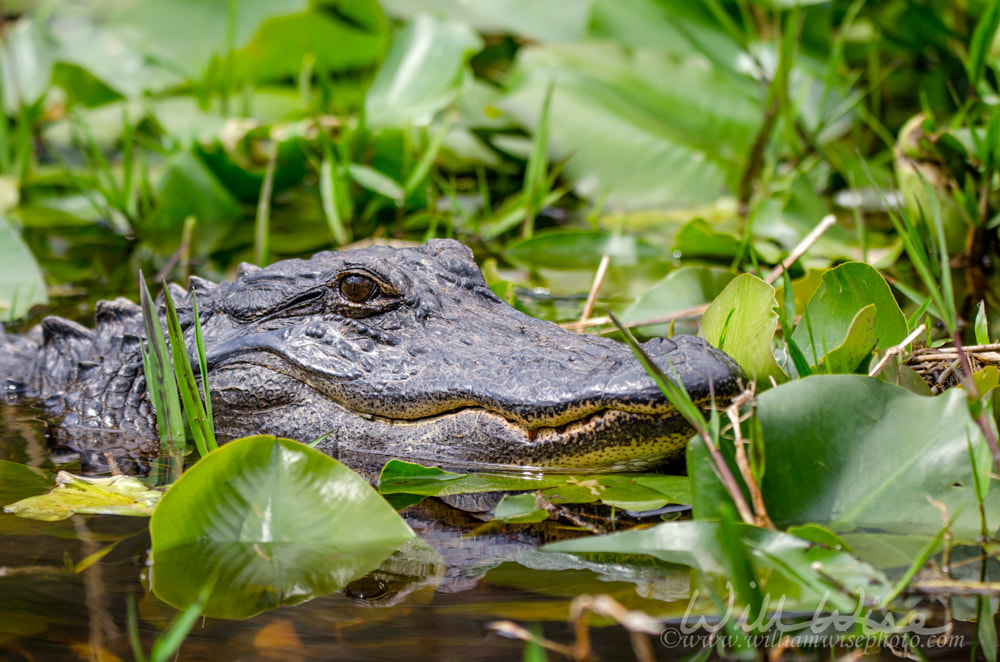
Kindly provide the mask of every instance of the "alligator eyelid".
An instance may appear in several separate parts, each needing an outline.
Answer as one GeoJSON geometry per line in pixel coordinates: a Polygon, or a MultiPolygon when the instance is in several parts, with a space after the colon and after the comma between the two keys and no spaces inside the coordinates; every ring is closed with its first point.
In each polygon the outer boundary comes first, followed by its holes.
{"type": "Polygon", "coordinates": [[[280,317],[290,317],[289,313],[295,313],[299,307],[322,299],[323,294],[320,289],[312,289],[301,293],[290,299],[284,300],[277,304],[273,309],[254,319],[261,321],[266,321],[280,317]]]}

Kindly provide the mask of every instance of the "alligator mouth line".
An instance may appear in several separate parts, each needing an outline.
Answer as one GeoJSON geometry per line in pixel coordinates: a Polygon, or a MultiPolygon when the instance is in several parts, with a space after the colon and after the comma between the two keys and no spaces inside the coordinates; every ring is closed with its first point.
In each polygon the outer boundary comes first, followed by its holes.
{"type": "MultiPolygon", "coordinates": [[[[693,431],[676,408],[665,402],[663,410],[655,413],[637,412],[616,408],[614,403],[558,425],[527,426],[491,408],[479,405],[467,405],[414,418],[397,418],[354,409],[333,398],[312,380],[288,374],[274,366],[253,364],[294,381],[321,399],[345,410],[352,416],[368,422],[370,426],[360,438],[330,439],[317,447],[375,456],[412,458],[421,462],[506,471],[521,470],[591,473],[597,471],[646,470],[681,455],[693,431]]],[[[316,410],[317,430],[324,425],[320,411],[316,410]]],[[[234,363],[219,367],[224,371],[236,367],[234,363]]],[[[227,386],[218,382],[214,389],[226,390],[227,386]]],[[[239,407],[248,413],[263,410],[239,407]]]]}
{"type": "Polygon", "coordinates": [[[435,425],[448,418],[468,414],[494,417],[510,428],[524,433],[528,443],[545,442],[552,443],[550,437],[558,437],[572,434],[584,428],[610,430],[632,420],[653,423],[665,423],[679,416],[678,412],[674,409],[655,414],[632,412],[611,406],[591,412],[581,417],[558,425],[529,427],[509,418],[494,410],[479,406],[466,406],[427,416],[409,419],[387,417],[375,414],[353,411],[357,416],[373,422],[398,427],[412,426],[417,427],[435,425]],[[601,425],[607,417],[620,418],[612,425],[601,425]]]}

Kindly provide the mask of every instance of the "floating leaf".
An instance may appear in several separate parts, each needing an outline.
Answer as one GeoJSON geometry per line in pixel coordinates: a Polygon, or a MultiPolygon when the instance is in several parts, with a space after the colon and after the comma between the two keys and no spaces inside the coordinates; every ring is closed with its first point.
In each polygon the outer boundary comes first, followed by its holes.
{"type": "Polygon", "coordinates": [[[858,311],[851,321],[843,342],[837,347],[827,348],[825,357],[820,361],[828,373],[849,373],[855,371],[863,359],[870,356],[877,342],[876,316],[877,312],[874,304],[870,304],[858,311]]]}
{"type": "MultiPolygon", "coordinates": [[[[504,491],[539,491],[546,500],[555,503],[591,503],[599,501],[605,504],[629,510],[652,510],[668,504],[685,504],[691,502],[688,478],[681,476],[618,473],[614,474],[567,475],[561,474],[505,474],[487,473],[461,474],[444,471],[436,467],[428,467],[393,459],[385,465],[379,479],[379,491],[385,495],[449,496],[463,494],[504,491]]],[[[413,502],[401,502],[406,506],[413,502]]]]}
{"type": "Polygon", "coordinates": [[[518,495],[506,495],[495,508],[494,518],[498,520],[513,523],[534,523],[543,521],[548,518],[548,511],[539,505],[537,497],[533,494],[522,494],[518,495]]]}
{"type": "Polygon", "coordinates": [[[732,258],[740,254],[742,241],[731,233],[716,232],[705,219],[697,218],[684,226],[677,234],[675,238],[674,250],[679,252],[684,258],[701,257],[732,258]]]}
{"type": "Polygon", "coordinates": [[[282,605],[297,604],[335,590],[373,570],[401,544],[414,536],[411,530],[365,480],[331,458],[294,441],[259,435],[228,443],[199,461],[166,493],[151,522],[154,592],[167,603],[180,608],[194,600],[206,584],[214,587],[204,609],[205,615],[239,619],[282,605]]]}
{"type": "Polygon", "coordinates": [[[5,511],[22,517],[46,521],[55,521],[65,519],[75,514],[104,514],[142,516],[150,516],[162,493],[149,487],[137,478],[126,476],[99,477],[95,478],[78,476],[62,471],[56,475],[57,486],[50,492],[20,500],[5,507],[5,511]]]}
{"type": "MultiPolygon", "coordinates": [[[[631,323],[656,318],[667,314],[692,308],[711,301],[717,297],[735,276],[733,272],[724,268],[701,266],[684,266],[670,272],[667,276],[652,286],[621,314],[621,320],[626,323],[631,323]]],[[[646,335],[668,335],[670,328],[669,322],[653,325],[639,327],[638,331],[646,335]]],[[[685,323],[677,322],[678,328],[685,323]]]]}
{"type": "MultiPolygon", "coordinates": [[[[747,547],[757,567],[775,570],[774,574],[759,573],[761,587],[765,594],[777,598],[783,595],[797,606],[811,607],[821,604],[847,612],[854,608],[856,597],[852,592],[857,591],[870,600],[887,594],[892,588],[882,573],[847,553],[816,545],[789,534],[733,523],[732,528],[741,543],[747,547]]],[[[640,554],[687,566],[706,573],[728,577],[731,564],[720,544],[722,524],[716,521],[665,522],[651,528],[559,542],[547,545],[542,549],[547,552],[566,552],[582,554],[640,554]]]]}

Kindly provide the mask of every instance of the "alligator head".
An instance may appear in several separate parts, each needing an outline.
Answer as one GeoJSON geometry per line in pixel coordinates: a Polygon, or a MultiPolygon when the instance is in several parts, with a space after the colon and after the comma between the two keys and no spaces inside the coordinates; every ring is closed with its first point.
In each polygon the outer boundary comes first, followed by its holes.
{"type": "MultiPolygon", "coordinates": [[[[361,453],[454,465],[519,466],[553,469],[634,469],[652,466],[680,453],[692,432],[625,346],[609,339],[571,333],[553,324],[524,315],[502,301],[488,288],[467,247],[453,240],[433,240],[418,248],[371,247],[352,251],[319,253],[308,260],[286,260],[261,269],[244,265],[235,281],[216,285],[197,280],[192,284],[199,297],[217,431],[224,439],[260,432],[306,440],[328,435],[317,448],[334,455],[361,453]]],[[[738,390],[743,373],[729,357],[692,336],[647,341],[643,349],[667,371],[667,362],[697,402],[726,401],[738,390]]]]}

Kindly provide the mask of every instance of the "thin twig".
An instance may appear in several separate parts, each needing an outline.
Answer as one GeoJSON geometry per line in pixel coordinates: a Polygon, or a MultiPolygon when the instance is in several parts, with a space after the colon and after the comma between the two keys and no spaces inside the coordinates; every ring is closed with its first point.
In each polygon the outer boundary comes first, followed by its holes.
{"type": "Polygon", "coordinates": [[[722,456],[708,432],[703,432],[701,436],[712,458],[717,475],[729,494],[743,522],[756,527],[756,519],[726,461],[722,456]]]}
{"type": "MultiPolygon", "coordinates": [[[[799,242],[782,262],[769,273],[765,279],[767,283],[772,283],[780,276],[782,272],[793,264],[827,231],[836,223],[836,217],[831,214],[824,217],[810,233],[799,242]]],[[[627,329],[666,323],[679,320],[700,318],[708,308],[709,304],[707,303],[652,318],[626,323],[627,329]]],[[[590,316],[585,314],[580,321],[561,324],[564,329],[579,331],[591,327],[608,325],[612,322],[607,316],[585,319],[590,316]]]]}
{"type": "Polygon", "coordinates": [[[772,284],[781,276],[782,272],[791,266],[827,231],[836,224],[836,217],[832,214],[828,214],[822,218],[820,222],[797,244],[785,259],[769,273],[765,279],[767,283],[772,284]]]}
{"type": "MultiPolygon", "coordinates": [[[[700,305],[652,318],[626,323],[626,328],[633,328],[650,325],[666,323],[679,320],[700,318],[707,309],[709,304],[700,304],[700,305]]],[[[609,317],[603,316],[580,321],[561,324],[564,329],[575,330],[596,326],[604,326],[612,323],[609,317]]]]}
{"type": "Polygon", "coordinates": [[[951,596],[970,595],[1000,596],[1000,582],[985,582],[942,580],[922,580],[911,583],[907,590],[915,592],[932,595],[947,595],[951,596]]]}
{"type": "MultiPolygon", "coordinates": [[[[579,323],[584,324],[590,317],[606,276],[610,261],[610,255],[604,253],[599,265],[579,323]]],[[[580,326],[576,329],[579,334],[584,331],[585,326],[580,326]]]]}
{"type": "Polygon", "coordinates": [[[503,636],[535,644],[545,649],[558,653],[567,657],[573,657],[573,649],[568,646],[543,638],[537,636],[533,633],[520,625],[511,621],[496,621],[488,624],[487,628],[494,631],[503,636]]]}
{"type": "Polygon", "coordinates": [[[873,377],[878,375],[887,363],[890,358],[899,354],[908,346],[918,338],[926,329],[926,324],[921,324],[900,343],[888,349],[886,353],[870,371],[868,376],[873,377]]]}
{"type": "Polygon", "coordinates": [[[630,633],[633,651],[638,662],[655,662],[655,656],[650,645],[649,635],[659,636],[663,629],[663,624],[657,619],[641,611],[628,609],[609,595],[580,595],[572,600],[569,610],[570,619],[574,621],[576,639],[574,649],[574,658],[580,662],[593,658],[590,642],[587,615],[591,612],[618,622],[630,633]]]}

